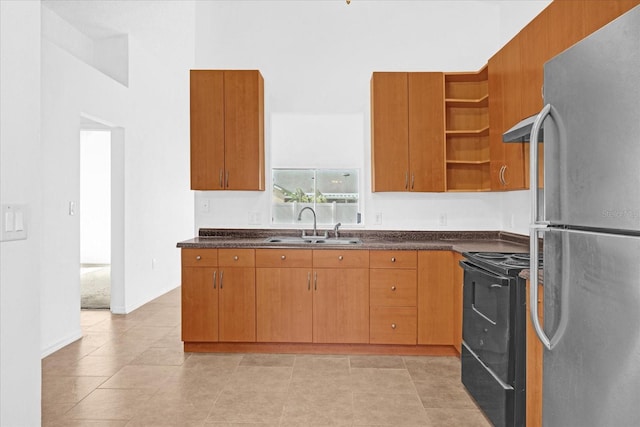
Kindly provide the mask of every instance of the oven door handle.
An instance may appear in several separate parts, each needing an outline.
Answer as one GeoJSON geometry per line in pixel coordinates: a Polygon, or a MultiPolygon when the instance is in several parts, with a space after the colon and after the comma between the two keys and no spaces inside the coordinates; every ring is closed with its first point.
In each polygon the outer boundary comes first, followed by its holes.
{"type": "Polygon", "coordinates": [[[490,285],[490,287],[498,287],[507,286],[510,279],[497,273],[488,271],[473,264],[465,260],[463,260],[458,263],[463,267],[464,270],[476,273],[481,275],[492,280],[496,280],[499,282],[495,283],[495,282],[490,285]]]}

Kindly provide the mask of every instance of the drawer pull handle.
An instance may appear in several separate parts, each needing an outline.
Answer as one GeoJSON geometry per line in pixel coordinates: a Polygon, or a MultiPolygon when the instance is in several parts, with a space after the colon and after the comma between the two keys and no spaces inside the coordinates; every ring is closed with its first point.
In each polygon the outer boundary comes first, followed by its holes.
{"type": "Polygon", "coordinates": [[[308,272],[307,282],[308,288],[308,290],[310,290],[311,284],[311,274],[312,273],[308,272]]]}
{"type": "Polygon", "coordinates": [[[396,286],[391,286],[391,290],[394,291],[396,291],[396,286]]]}
{"type": "Polygon", "coordinates": [[[392,323],[391,326],[392,329],[396,329],[396,324],[394,323],[392,323]]]}
{"type": "Polygon", "coordinates": [[[239,257],[236,255],[235,257],[234,255],[234,259],[233,257],[234,261],[238,261],[239,257]]]}
{"type": "Polygon", "coordinates": [[[396,262],[396,258],[394,257],[392,257],[391,260],[391,262],[396,262]]]}
{"type": "Polygon", "coordinates": [[[217,272],[215,270],[213,273],[213,289],[216,289],[217,276],[217,272]]]}
{"type": "Polygon", "coordinates": [[[220,274],[219,289],[222,290],[223,288],[223,271],[221,271],[220,274]]]}
{"type": "Polygon", "coordinates": [[[339,257],[338,255],[338,260],[342,261],[343,260],[343,256],[341,254],[339,257]]]}
{"type": "Polygon", "coordinates": [[[285,254],[284,256],[283,254],[281,257],[281,260],[285,260],[286,258],[285,254]]]}
{"type": "Polygon", "coordinates": [[[196,260],[199,260],[197,261],[201,260],[201,256],[199,254],[197,257],[196,255],[196,260]]]}

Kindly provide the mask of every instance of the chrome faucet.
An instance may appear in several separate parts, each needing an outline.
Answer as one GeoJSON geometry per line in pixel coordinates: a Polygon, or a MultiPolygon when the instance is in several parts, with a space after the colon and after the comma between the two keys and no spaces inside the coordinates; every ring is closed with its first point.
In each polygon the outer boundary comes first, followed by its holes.
{"type": "Polygon", "coordinates": [[[339,238],[339,228],[342,224],[339,222],[334,226],[333,231],[334,229],[334,236],[336,239],[339,238]]]}
{"type": "MultiPolygon", "coordinates": [[[[297,219],[299,221],[301,220],[301,216],[304,211],[308,209],[312,212],[314,218],[313,227],[313,235],[309,237],[320,237],[317,233],[317,220],[316,213],[313,208],[312,208],[308,206],[303,208],[302,208],[299,213],[297,219]]],[[[306,237],[305,232],[306,231],[302,230],[302,237],[306,237]]]]}

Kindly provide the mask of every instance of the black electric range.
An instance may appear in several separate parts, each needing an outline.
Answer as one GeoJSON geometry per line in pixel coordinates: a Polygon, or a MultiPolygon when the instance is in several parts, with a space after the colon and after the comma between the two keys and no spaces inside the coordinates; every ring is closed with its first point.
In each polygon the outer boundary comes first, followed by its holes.
{"type": "Polygon", "coordinates": [[[459,262],[464,270],[463,306],[463,338],[461,359],[462,369],[462,382],[478,405],[495,426],[525,426],[526,324],[526,300],[525,281],[518,276],[523,269],[529,268],[529,253],[465,252],[465,259],[459,262]]]}

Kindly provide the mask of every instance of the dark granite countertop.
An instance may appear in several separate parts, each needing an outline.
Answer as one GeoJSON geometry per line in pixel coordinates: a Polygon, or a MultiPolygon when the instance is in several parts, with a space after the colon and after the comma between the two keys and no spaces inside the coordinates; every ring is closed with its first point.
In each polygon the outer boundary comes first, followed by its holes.
{"type": "Polygon", "coordinates": [[[499,231],[391,231],[369,230],[340,230],[340,238],[360,238],[363,243],[351,245],[333,245],[326,243],[319,245],[313,244],[281,245],[264,241],[270,236],[299,236],[301,231],[292,229],[200,229],[198,237],[180,242],[176,246],[182,248],[223,248],[227,247],[242,248],[303,248],[312,249],[379,250],[451,250],[462,253],[468,251],[499,252],[528,252],[528,236],[499,231]]]}

